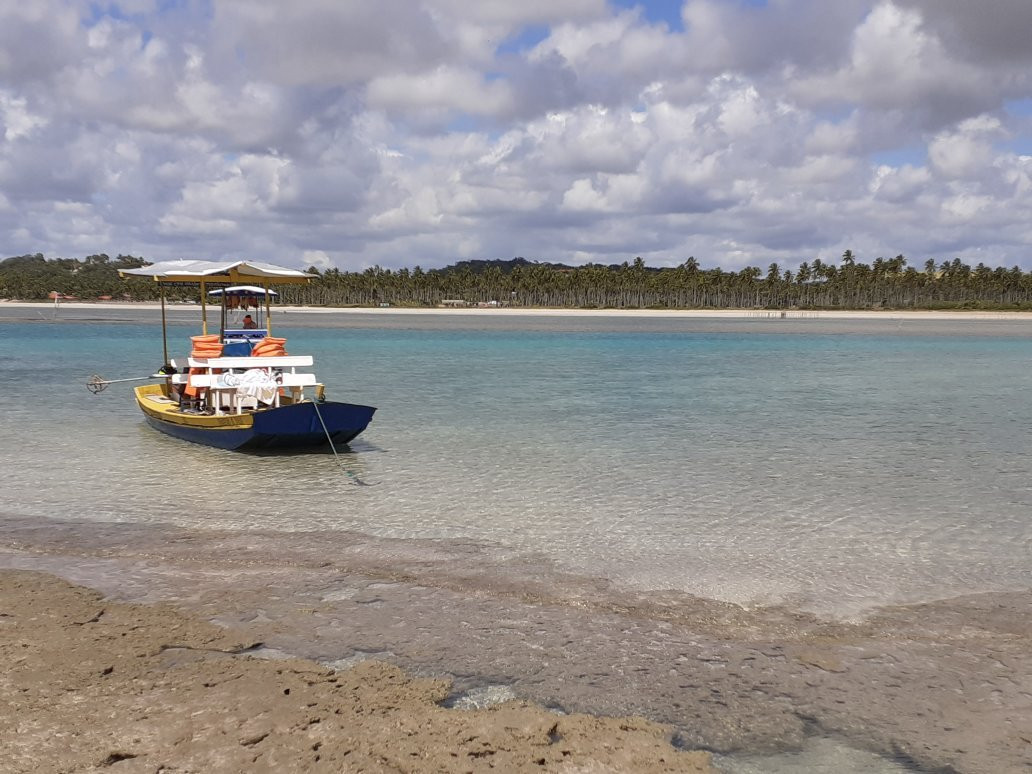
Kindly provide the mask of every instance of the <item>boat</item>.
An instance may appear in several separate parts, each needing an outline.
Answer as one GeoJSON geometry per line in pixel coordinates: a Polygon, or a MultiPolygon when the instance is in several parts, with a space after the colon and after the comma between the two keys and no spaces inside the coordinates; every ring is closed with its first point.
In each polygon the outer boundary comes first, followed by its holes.
{"type": "Polygon", "coordinates": [[[216,262],[186,260],[161,262],[139,268],[119,270],[122,276],[152,278],[160,287],[164,367],[152,377],[158,382],[135,387],[135,400],[150,425],[161,432],[191,442],[229,450],[298,449],[330,446],[336,454],[336,446],[349,443],[367,428],[377,408],[325,399],[325,386],[314,377],[312,356],[286,354],[286,339],[271,336],[271,300],[276,294],[269,285],[308,283],[313,276],[297,270],[251,261],[216,262]],[[191,351],[188,357],[169,359],[165,288],[172,285],[198,285],[201,292],[201,334],[191,337],[191,351]],[[217,299],[221,313],[218,333],[208,333],[208,298],[217,299]],[[232,319],[253,307],[258,315],[258,321],[232,319]]]}

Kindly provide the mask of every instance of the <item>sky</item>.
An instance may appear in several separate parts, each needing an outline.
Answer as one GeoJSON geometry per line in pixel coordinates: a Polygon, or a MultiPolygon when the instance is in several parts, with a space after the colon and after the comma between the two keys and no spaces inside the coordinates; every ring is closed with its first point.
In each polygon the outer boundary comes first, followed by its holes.
{"type": "Polygon", "coordinates": [[[42,252],[49,257],[131,254],[147,258],[246,259],[325,269],[436,267],[475,258],[615,263],[641,256],[649,266],[676,266],[693,255],[703,267],[793,266],[816,258],[835,263],[847,248],[864,262],[902,254],[919,267],[929,258],[1032,268],[1032,1],[1020,0],[463,0],[0,0],[0,257],[42,252]]]}

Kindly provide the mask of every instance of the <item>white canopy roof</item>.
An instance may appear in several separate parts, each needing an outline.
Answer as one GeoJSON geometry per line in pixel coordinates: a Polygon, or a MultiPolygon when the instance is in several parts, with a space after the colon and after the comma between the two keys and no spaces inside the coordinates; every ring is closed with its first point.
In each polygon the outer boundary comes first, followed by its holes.
{"type": "Polygon", "coordinates": [[[163,261],[141,268],[119,270],[122,275],[150,277],[159,282],[200,282],[200,280],[218,282],[242,282],[258,280],[266,280],[270,283],[296,283],[309,281],[313,276],[298,270],[281,267],[270,264],[248,261],[217,262],[194,260],[163,261]]]}
{"type": "Polygon", "coordinates": [[[216,289],[207,292],[213,296],[220,296],[224,294],[230,296],[262,296],[267,294],[274,297],[279,295],[276,291],[255,286],[242,285],[216,289]]]}

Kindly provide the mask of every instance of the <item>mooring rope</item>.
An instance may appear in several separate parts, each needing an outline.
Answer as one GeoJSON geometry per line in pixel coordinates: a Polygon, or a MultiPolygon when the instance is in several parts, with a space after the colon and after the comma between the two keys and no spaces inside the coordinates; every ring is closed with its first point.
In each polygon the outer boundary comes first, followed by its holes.
{"type": "Polygon", "coordinates": [[[336,461],[341,470],[351,477],[356,484],[362,486],[368,486],[370,485],[360,479],[344,465],[335,447],[328,429],[315,400],[309,400],[316,412],[336,461]]]}

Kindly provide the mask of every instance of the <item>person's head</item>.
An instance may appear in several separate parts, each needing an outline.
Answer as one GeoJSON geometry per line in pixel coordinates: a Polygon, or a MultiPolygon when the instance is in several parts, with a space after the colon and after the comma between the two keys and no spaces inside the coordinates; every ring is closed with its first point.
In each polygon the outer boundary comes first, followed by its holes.
{"type": "Polygon", "coordinates": [[[251,315],[247,314],[244,318],[244,322],[253,322],[251,315]]]}

